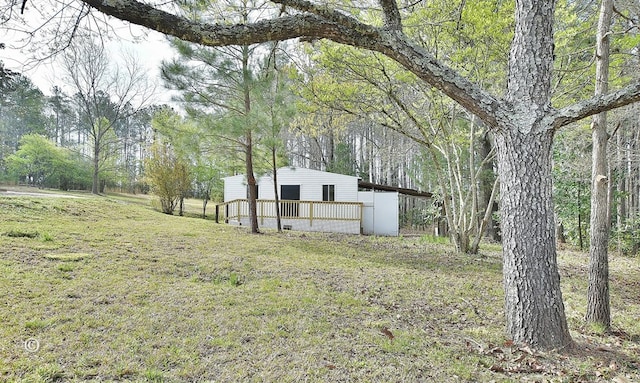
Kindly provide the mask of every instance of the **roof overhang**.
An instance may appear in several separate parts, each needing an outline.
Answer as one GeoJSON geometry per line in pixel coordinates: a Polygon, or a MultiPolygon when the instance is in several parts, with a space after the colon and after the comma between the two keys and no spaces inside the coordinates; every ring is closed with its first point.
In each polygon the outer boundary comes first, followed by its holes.
{"type": "Polygon", "coordinates": [[[359,179],[358,184],[359,187],[364,189],[379,190],[386,191],[397,192],[401,194],[419,197],[431,198],[433,195],[432,193],[420,191],[413,189],[397,187],[377,184],[360,180],[359,179]]]}

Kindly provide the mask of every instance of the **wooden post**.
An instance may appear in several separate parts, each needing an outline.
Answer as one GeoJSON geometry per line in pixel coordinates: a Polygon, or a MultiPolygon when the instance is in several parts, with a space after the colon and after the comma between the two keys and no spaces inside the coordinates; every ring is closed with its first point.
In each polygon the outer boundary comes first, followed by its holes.
{"type": "Polygon", "coordinates": [[[359,204],[360,216],[360,234],[363,234],[363,219],[364,207],[364,203],[360,202],[359,204]]]}

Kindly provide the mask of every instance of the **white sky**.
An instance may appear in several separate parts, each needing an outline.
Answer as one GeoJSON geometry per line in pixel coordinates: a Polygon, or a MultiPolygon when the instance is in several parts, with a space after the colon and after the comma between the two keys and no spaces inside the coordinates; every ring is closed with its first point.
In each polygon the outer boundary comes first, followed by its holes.
{"type": "MultiPolygon", "coordinates": [[[[131,52],[147,70],[149,81],[156,84],[158,94],[157,100],[152,103],[170,102],[169,92],[163,90],[159,67],[162,60],[169,60],[174,54],[163,34],[128,24],[116,19],[110,18],[109,23],[116,31],[119,38],[110,39],[106,45],[114,61],[121,63],[121,52],[131,52]]],[[[20,40],[26,35],[13,32],[0,25],[0,42],[6,43],[6,49],[0,49],[0,59],[7,69],[22,73],[33,81],[35,85],[39,87],[42,92],[47,95],[51,94],[51,88],[55,85],[65,89],[62,79],[62,68],[58,65],[55,58],[39,62],[34,60],[34,55],[29,51],[29,47],[20,47],[25,44],[20,40]]],[[[29,15],[28,8],[25,13],[29,15]]],[[[34,25],[39,21],[33,21],[34,25]]]]}

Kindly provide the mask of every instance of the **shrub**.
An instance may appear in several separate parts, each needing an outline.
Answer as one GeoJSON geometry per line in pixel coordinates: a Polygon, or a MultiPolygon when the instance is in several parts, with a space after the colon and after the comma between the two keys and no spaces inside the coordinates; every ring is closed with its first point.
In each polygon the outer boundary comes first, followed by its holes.
{"type": "Polygon", "coordinates": [[[176,155],[169,144],[163,143],[156,143],[151,146],[149,158],[145,161],[145,173],[152,192],[159,197],[162,212],[168,214],[172,214],[178,202],[185,196],[191,185],[191,178],[188,164],[176,155]]]}

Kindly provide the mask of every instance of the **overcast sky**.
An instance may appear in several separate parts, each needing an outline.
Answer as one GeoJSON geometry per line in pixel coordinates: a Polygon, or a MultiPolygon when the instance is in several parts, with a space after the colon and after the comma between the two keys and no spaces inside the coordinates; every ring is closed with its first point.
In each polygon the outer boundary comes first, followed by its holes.
{"type": "MultiPolygon", "coordinates": [[[[111,56],[116,61],[121,61],[120,57],[123,51],[133,52],[134,56],[138,58],[141,64],[148,69],[149,80],[158,85],[158,90],[162,93],[162,85],[159,76],[159,67],[162,60],[168,60],[174,55],[163,34],[126,23],[110,17],[109,25],[113,27],[119,37],[109,40],[106,44],[111,56]]],[[[0,25],[0,41],[6,45],[5,49],[0,49],[0,59],[6,68],[22,73],[33,81],[44,94],[50,94],[51,88],[55,85],[65,88],[62,82],[62,70],[58,64],[55,57],[44,61],[35,60],[34,55],[29,52],[29,46],[25,46],[23,40],[25,35],[11,30],[0,25]]],[[[37,25],[39,21],[34,17],[30,20],[26,20],[25,24],[37,25]]],[[[159,94],[159,103],[169,101],[170,97],[159,94]]],[[[25,15],[36,15],[27,9],[25,15]]]]}

